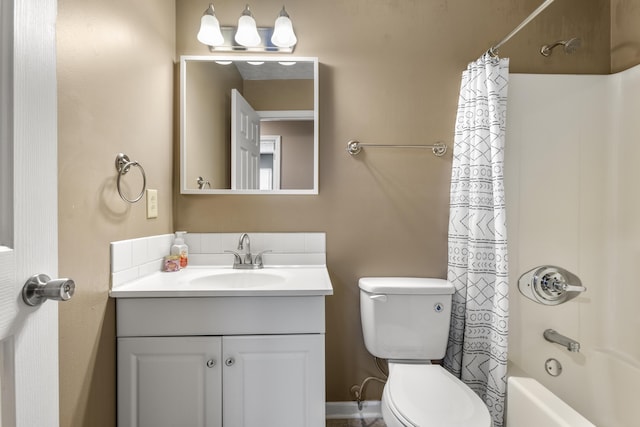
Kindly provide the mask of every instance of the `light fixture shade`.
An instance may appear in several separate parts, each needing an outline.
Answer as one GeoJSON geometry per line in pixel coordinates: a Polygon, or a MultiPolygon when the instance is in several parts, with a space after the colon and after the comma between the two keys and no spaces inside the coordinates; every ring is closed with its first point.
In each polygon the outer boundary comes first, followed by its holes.
{"type": "Polygon", "coordinates": [[[224,38],[221,31],[219,22],[215,15],[212,3],[202,16],[200,28],[197,37],[198,41],[206,45],[213,46],[219,46],[224,44],[224,38]]]}
{"type": "Polygon", "coordinates": [[[237,31],[235,35],[235,41],[241,45],[247,47],[253,47],[258,46],[261,42],[261,40],[257,30],[256,22],[251,13],[247,5],[241,17],[239,18],[237,31]]]}
{"type": "Polygon", "coordinates": [[[293,47],[297,42],[297,38],[294,32],[291,20],[284,7],[283,8],[275,22],[274,30],[271,41],[275,46],[282,47],[293,47]]]}

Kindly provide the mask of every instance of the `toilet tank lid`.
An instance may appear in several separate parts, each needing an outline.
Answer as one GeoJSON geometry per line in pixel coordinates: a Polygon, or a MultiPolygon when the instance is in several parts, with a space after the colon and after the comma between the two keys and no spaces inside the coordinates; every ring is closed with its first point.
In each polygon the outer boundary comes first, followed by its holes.
{"type": "Polygon", "coordinates": [[[372,293],[389,294],[454,294],[454,288],[452,284],[445,279],[431,278],[401,277],[366,277],[359,279],[359,286],[361,290],[372,293]]]}

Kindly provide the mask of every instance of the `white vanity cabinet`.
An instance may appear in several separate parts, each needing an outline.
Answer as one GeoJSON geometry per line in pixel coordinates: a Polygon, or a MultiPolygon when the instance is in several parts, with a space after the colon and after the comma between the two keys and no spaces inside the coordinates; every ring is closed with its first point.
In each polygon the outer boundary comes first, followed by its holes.
{"type": "Polygon", "coordinates": [[[221,337],[134,337],[136,338],[118,338],[118,426],[169,426],[222,427],[222,366],[220,361],[222,345],[221,337]]]}
{"type": "Polygon", "coordinates": [[[227,336],[223,337],[223,426],[287,427],[325,426],[324,391],[324,335],[303,335],[227,336]]]}
{"type": "Polygon", "coordinates": [[[117,298],[118,372],[118,427],[173,427],[177,426],[210,427],[321,427],[325,425],[324,296],[262,297],[247,297],[209,298],[117,298]]]}

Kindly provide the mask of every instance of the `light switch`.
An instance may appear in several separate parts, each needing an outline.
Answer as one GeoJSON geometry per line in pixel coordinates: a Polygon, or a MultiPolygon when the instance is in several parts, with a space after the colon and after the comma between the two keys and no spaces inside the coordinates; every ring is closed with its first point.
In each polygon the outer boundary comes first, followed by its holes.
{"type": "Polygon", "coordinates": [[[156,189],[146,189],[146,196],[147,218],[149,219],[158,217],[158,198],[156,189]]]}

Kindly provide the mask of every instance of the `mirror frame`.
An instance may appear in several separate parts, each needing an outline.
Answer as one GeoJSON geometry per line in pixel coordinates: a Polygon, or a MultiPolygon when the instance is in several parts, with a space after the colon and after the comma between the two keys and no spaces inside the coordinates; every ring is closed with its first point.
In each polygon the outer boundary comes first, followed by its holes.
{"type": "Polygon", "coordinates": [[[319,191],[319,74],[318,57],[266,56],[246,56],[242,55],[210,56],[202,56],[186,55],[180,57],[180,136],[180,193],[201,195],[212,194],[265,195],[317,195],[319,191]],[[313,62],[314,84],[314,94],[313,109],[314,131],[313,151],[314,157],[313,188],[309,189],[273,190],[245,190],[223,189],[199,189],[187,188],[186,175],[186,149],[186,132],[185,128],[186,118],[186,67],[187,61],[239,61],[290,62],[313,62]]]}

